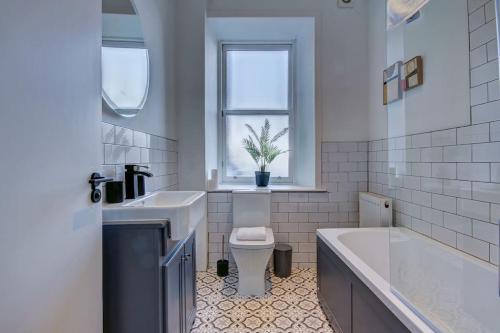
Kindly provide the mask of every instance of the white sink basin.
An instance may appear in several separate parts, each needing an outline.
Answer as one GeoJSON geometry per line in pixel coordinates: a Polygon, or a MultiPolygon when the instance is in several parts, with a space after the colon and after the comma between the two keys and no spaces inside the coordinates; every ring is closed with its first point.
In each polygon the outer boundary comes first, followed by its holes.
{"type": "Polygon", "coordinates": [[[158,191],[137,199],[118,204],[103,205],[103,224],[134,224],[147,223],[153,221],[166,220],[170,221],[171,240],[182,240],[186,238],[206,216],[206,196],[205,192],[199,191],[158,191]]]}

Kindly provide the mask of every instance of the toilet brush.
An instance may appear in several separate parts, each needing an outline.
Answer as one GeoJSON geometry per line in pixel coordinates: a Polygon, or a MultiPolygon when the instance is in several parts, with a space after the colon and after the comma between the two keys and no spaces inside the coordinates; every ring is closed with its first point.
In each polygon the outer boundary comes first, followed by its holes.
{"type": "Polygon", "coordinates": [[[225,243],[224,239],[224,235],[222,235],[222,259],[217,261],[217,275],[221,277],[224,277],[228,275],[228,264],[229,264],[228,260],[225,260],[224,251],[224,247],[225,243]]]}

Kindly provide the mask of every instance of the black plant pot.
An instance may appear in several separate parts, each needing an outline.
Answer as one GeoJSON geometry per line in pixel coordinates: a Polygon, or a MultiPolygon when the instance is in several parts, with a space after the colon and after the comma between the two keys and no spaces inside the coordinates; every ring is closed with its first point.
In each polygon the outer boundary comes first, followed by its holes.
{"type": "Polygon", "coordinates": [[[256,185],[259,187],[267,187],[269,183],[270,177],[270,172],[267,172],[255,171],[256,185]]]}

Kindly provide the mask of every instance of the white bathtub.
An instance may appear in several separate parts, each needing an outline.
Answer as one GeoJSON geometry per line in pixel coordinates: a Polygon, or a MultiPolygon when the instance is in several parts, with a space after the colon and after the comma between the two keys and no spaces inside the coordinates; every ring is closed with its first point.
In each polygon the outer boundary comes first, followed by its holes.
{"type": "Polygon", "coordinates": [[[317,234],[397,317],[404,324],[413,332],[496,332],[500,332],[500,299],[498,292],[498,271],[496,267],[404,228],[374,228],[352,229],[318,229],[317,234]]]}

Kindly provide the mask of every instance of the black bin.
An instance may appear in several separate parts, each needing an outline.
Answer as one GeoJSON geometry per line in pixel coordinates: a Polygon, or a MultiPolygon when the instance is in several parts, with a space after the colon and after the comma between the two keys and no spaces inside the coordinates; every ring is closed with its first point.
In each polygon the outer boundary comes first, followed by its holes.
{"type": "Polygon", "coordinates": [[[290,276],[291,272],[292,260],[292,247],[287,244],[277,244],[274,249],[273,256],[274,268],[274,272],[275,276],[283,278],[290,276]]]}

